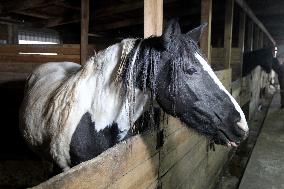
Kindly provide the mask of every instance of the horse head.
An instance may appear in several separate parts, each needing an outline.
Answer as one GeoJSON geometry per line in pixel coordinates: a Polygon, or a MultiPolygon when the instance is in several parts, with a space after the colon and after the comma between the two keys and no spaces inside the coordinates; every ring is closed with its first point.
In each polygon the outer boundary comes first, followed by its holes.
{"type": "Polygon", "coordinates": [[[261,48],[263,49],[258,49],[244,54],[243,67],[243,76],[245,76],[251,72],[255,67],[259,66],[263,69],[268,73],[270,73],[272,68],[273,61],[273,57],[272,50],[269,48],[261,48]]]}
{"type": "Polygon", "coordinates": [[[248,126],[244,114],[236,101],[224,87],[215,74],[198,48],[198,41],[205,26],[204,24],[184,34],[181,33],[180,26],[176,20],[171,20],[166,27],[162,36],[158,37],[151,37],[140,42],[140,51],[136,63],[138,72],[136,74],[136,85],[140,88],[145,90],[145,87],[151,91],[153,98],[166,113],[178,118],[188,126],[211,139],[217,144],[232,146],[236,146],[248,135],[248,126]],[[146,77],[144,73],[148,73],[146,77]]]}

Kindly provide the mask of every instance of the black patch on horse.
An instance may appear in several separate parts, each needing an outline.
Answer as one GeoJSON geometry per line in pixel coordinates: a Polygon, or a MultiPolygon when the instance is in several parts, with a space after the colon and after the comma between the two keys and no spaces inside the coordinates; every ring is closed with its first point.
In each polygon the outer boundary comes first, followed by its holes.
{"type": "Polygon", "coordinates": [[[89,112],[86,112],[82,117],[71,139],[70,147],[70,151],[71,165],[74,166],[84,161],[92,159],[100,154],[104,151],[118,143],[118,137],[119,131],[117,123],[113,123],[113,124],[98,132],[95,129],[95,123],[91,121],[91,116],[89,112]]]}

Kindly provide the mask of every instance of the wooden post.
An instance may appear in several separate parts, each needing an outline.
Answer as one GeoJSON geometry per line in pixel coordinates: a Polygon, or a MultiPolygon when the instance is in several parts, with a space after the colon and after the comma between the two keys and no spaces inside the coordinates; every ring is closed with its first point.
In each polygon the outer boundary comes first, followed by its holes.
{"type": "Polygon", "coordinates": [[[9,44],[18,44],[18,27],[15,25],[10,24],[8,25],[7,26],[8,37],[7,42],[9,44]]]}
{"type": "Polygon", "coordinates": [[[225,62],[225,68],[230,68],[231,57],[232,45],[232,36],[233,22],[234,4],[234,0],[226,0],[225,13],[225,25],[224,40],[224,44],[225,62]]]}
{"type": "Polygon", "coordinates": [[[259,39],[259,47],[262,48],[264,47],[264,42],[263,41],[264,35],[262,34],[265,34],[261,31],[260,30],[259,39]]]}
{"type": "Polygon", "coordinates": [[[251,9],[248,5],[245,0],[235,0],[235,2],[244,10],[247,15],[256,25],[260,30],[264,32],[274,46],[276,43],[272,36],[271,35],[267,30],[263,24],[261,22],[255,15],[251,9]]]}
{"type": "Polygon", "coordinates": [[[252,21],[250,20],[248,20],[247,29],[247,38],[245,46],[245,51],[249,51],[248,52],[253,50],[253,38],[254,40],[253,35],[253,30],[254,26],[252,21]]]}
{"type": "Polygon", "coordinates": [[[239,30],[239,37],[238,46],[241,50],[241,54],[239,55],[241,56],[240,61],[240,78],[242,78],[242,74],[243,58],[244,49],[245,37],[245,31],[246,27],[245,29],[246,23],[246,16],[244,12],[242,10],[240,13],[239,30]]]}
{"type": "Polygon", "coordinates": [[[80,57],[81,63],[82,65],[86,63],[88,56],[88,39],[89,21],[89,0],[81,0],[81,35],[80,52],[80,57]]]}
{"type": "Polygon", "coordinates": [[[201,23],[208,23],[207,27],[204,31],[200,41],[200,46],[203,52],[206,56],[210,65],[211,61],[211,30],[212,12],[212,0],[201,0],[201,23]]]}
{"type": "Polygon", "coordinates": [[[258,43],[259,33],[259,29],[255,24],[254,27],[255,25],[253,32],[253,50],[258,49],[258,43]]]}
{"type": "Polygon", "coordinates": [[[155,36],[159,36],[162,34],[163,28],[163,0],[144,0],[144,39],[153,35],[155,36]]]}

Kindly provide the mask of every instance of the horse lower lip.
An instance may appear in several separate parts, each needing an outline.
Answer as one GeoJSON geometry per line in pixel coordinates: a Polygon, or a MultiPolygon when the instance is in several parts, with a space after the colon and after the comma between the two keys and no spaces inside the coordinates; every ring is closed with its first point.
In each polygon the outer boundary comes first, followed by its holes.
{"type": "Polygon", "coordinates": [[[238,142],[235,142],[231,141],[224,131],[223,131],[220,129],[219,131],[223,134],[227,141],[226,142],[227,146],[230,147],[238,147],[240,143],[241,142],[236,141],[238,142]]]}

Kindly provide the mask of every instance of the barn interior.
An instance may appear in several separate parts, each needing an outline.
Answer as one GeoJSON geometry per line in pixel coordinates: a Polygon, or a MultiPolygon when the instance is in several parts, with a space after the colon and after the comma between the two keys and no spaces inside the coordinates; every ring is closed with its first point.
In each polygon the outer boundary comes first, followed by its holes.
{"type": "Polygon", "coordinates": [[[273,71],[267,73],[258,65],[247,75],[242,74],[244,54],[263,48],[268,48],[281,63],[284,59],[284,1],[277,0],[123,0],[8,0],[0,2],[0,102],[1,108],[0,113],[2,130],[0,134],[0,188],[25,188],[29,187],[42,188],[176,188],[216,189],[284,188],[283,169],[283,113],[281,113],[279,89],[277,82],[277,74],[273,71]],[[115,146],[96,158],[73,168],[59,175],[50,161],[43,160],[32,152],[22,138],[19,128],[19,110],[23,99],[26,77],[38,66],[44,63],[69,61],[84,65],[87,59],[99,51],[126,38],[142,38],[162,34],[163,27],[170,18],[178,18],[183,32],[187,32],[205,22],[208,24],[200,40],[199,45],[218,78],[241,106],[249,123],[250,133],[248,139],[237,148],[229,148],[217,145],[212,146],[207,139],[184,127],[179,120],[167,115],[160,128],[149,133],[143,133],[115,146]],[[157,144],[162,135],[163,143],[157,148],[157,144]]]}

